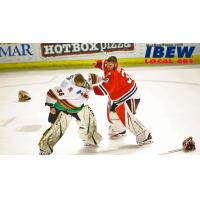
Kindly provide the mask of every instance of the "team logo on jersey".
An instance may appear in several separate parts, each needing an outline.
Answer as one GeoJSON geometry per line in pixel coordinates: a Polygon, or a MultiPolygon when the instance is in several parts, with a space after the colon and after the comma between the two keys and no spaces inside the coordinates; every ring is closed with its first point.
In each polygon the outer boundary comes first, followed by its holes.
{"type": "Polygon", "coordinates": [[[144,63],[147,64],[192,64],[193,62],[193,61],[192,57],[195,50],[195,46],[189,45],[189,46],[181,44],[147,44],[146,46],[146,50],[144,63]]]}

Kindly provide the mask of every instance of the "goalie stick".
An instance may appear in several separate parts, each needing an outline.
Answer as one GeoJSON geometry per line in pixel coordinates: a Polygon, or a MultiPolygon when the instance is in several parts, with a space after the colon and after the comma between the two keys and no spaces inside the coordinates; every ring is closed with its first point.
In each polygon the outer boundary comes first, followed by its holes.
{"type": "Polygon", "coordinates": [[[181,151],[183,151],[183,148],[178,148],[180,149],[176,149],[165,152],[163,153],[158,154],[160,155],[164,155],[174,153],[181,151]]]}

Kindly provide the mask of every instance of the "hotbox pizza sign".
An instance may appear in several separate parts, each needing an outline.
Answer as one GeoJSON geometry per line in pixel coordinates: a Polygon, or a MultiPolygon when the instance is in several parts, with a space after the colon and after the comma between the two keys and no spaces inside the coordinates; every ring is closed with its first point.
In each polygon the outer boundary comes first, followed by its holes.
{"type": "Polygon", "coordinates": [[[121,51],[129,51],[134,50],[134,44],[132,43],[42,43],[41,46],[41,52],[43,57],[51,57],[68,55],[79,54],[88,54],[104,52],[121,51]]]}

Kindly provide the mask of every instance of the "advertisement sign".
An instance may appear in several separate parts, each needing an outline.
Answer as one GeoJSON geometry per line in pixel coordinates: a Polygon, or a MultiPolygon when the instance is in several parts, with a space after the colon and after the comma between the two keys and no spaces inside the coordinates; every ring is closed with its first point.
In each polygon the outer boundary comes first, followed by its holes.
{"type": "Polygon", "coordinates": [[[37,58],[36,48],[37,46],[30,43],[0,43],[0,63],[9,63],[26,62],[39,60],[37,58]]]}
{"type": "Polygon", "coordinates": [[[127,51],[134,50],[134,44],[132,43],[42,43],[41,46],[41,53],[43,57],[50,57],[61,56],[79,54],[88,54],[104,52],[123,51],[127,51]]]}

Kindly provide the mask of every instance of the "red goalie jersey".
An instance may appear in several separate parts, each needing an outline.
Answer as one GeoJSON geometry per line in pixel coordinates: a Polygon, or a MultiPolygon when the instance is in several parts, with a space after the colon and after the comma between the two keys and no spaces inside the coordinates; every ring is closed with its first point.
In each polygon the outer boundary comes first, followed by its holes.
{"type": "Polygon", "coordinates": [[[127,74],[123,68],[118,65],[116,65],[114,69],[110,71],[107,68],[107,61],[105,60],[97,60],[97,64],[95,67],[100,69],[104,71],[104,81],[100,84],[93,87],[94,91],[96,95],[109,95],[111,100],[117,105],[122,103],[135,96],[135,98],[139,98],[137,93],[136,95],[137,87],[135,81],[127,74]]]}

